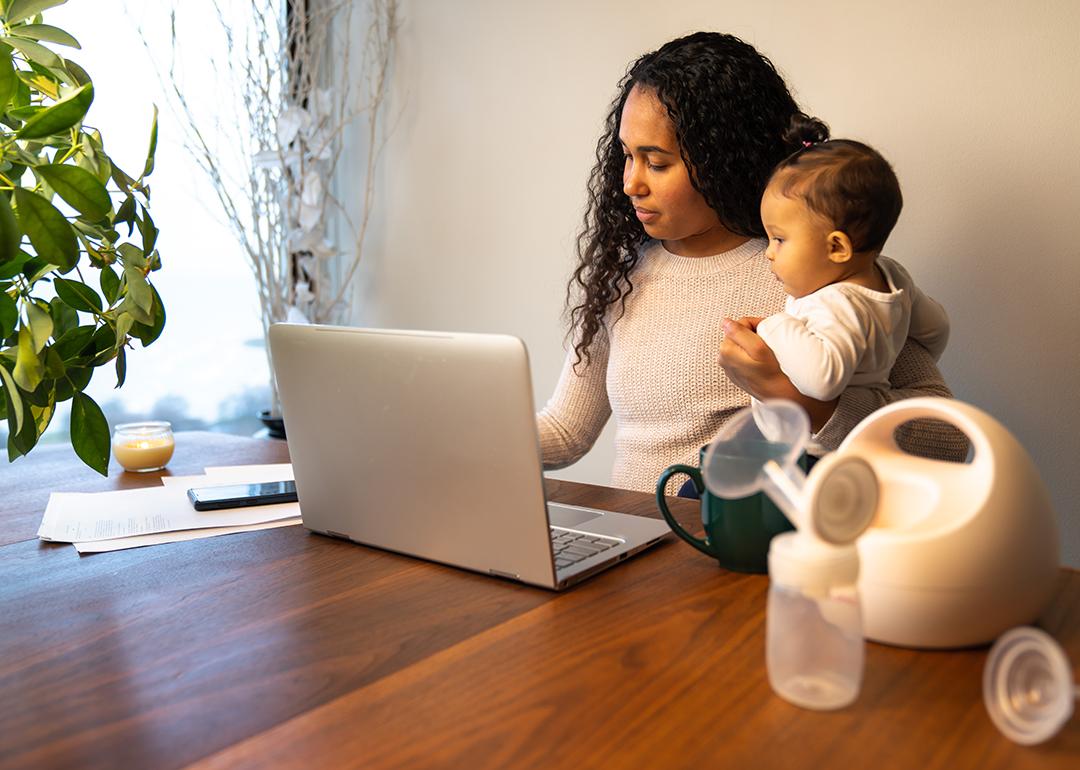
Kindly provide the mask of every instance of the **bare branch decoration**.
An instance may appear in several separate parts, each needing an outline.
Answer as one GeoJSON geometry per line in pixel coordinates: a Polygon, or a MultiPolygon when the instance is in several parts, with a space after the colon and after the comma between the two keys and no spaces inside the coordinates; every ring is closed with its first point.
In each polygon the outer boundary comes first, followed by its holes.
{"type": "MultiPolygon", "coordinates": [[[[381,154],[390,71],[399,24],[397,0],[253,0],[244,25],[233,24],[230,4],[214,0],[217,22],[225,32],[226,52],[217,59],[223,71],[219,86],[234,91],[217,99],[223,110],[235,105],[237,114],[204,118],[184,88],[177,36],[177,16],[184,8],[178,1],[171,10],[172,49],[166,71],[160,72],[185,134],[185,146],[216,194],[220,217],[236,236],[256,280],[264,339],[274,322],[346,323],[351,313],[352,283],[361,262],[375,195],[376,167],[381,154]],[[358,124],[362,129],[350,133],[367,157],[358,187],[362,191],[358,222],[347,214],[349,207],[333,193],[347,130],[358,124]],[[355,16],[367,24],[356,68],[351,33],[355,16]],[[337,217],[351,236],[349,242],[337,243],[327,228],[337,217]]],[[[272,413],[280,414],[277,391],[271,376],[272,413]]]]}

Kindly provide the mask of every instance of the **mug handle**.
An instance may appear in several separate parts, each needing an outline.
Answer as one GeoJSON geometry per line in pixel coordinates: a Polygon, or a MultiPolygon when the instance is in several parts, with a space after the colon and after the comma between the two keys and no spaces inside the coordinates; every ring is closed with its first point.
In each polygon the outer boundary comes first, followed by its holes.
{"type": "Polygon", "coordinates": [[[703,494],[705,488],[699,468],[677,463],[665,469],[659,478],[656,488],[656,498],[658,507],[665,520],[674,533],[686,542],[703,553],[713,558],[717,558],[707,542],[691,535],[678,523],[667,507],[664,490],[667,482],[673,475],[684,474],[690,477],[699,495],[703,494]]]}

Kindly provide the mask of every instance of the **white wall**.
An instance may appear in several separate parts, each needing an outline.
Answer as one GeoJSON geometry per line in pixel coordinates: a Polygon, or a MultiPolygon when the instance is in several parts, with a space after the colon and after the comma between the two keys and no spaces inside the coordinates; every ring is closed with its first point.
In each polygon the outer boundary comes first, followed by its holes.
{"type": "MultiPolygon", "coordinates": [[[[387,326],[507,332],[524,338],[532,354],[536,400],[542,405],[553,388],[562,359],[562,307],[593,149],[617,81],[631,59],[673,37],[702,28],[731,32],[760,48],[784,74],[804,109],[829,121],[834,133],[874,143],[895,165],[905,192],[905,210],[886,251],[908,265],[922,286],[944,303],[953,318],[953,338],[940,365],[956,395],[992,412],[1028,446],[1049,485],[1061,520],[1066,563],[1080,566],[1080,404],[1080,322],[1076,302],[1080,289],[1080,4],[1072,0],[1024,3],[972,0],[873,3],[849,1],[681,0],[665,3],[474,0],[404,0],[393,104],[397,118],[383,163],[382,192],[357,322],[387,326]]],[[[613,457],[607,435],[588,458],[558,476],[605,484],[613,457]]]]}

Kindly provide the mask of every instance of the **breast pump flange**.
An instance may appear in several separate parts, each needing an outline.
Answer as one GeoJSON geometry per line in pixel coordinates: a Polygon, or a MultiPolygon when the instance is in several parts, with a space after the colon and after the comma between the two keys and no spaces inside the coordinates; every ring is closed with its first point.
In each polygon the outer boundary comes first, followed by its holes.
{"type": "Polygon", "coordinates": [[[877,509],[878,483],[872,467],[856,454],[832,453],[821,458],[808,475],[797,464],[810,438],[810,423],[806,412],[794,402],[776,399],[753,402],[752,406],[739,411],[729,420],[708,448],[703,458],[702,477],[711,492],[721,497],[738,499],[763,490],[801,533],[831,545],[850,545],[870,525],[877,509]]]}
{"type": "Polygon", "coordinates": [[[798,528],[829,542],[851,542],[855,533],[860,565],[859,584],[866,638],[896,646],[943,649],[987,644],[1011,627],[1031,623],[1050,601],[1058,572],[1058,535],[1055,515],[1037,470],[1023,447],[998,421],[978,408],[952,399],[918,398],[899,401],[873,413],[856,426],[836,452],[824,456],[805,478],[794,464],[809,434],[809,422],[794,403],[782,408],[776,401],[757,402],[731,419],[703,457],[702,477],[715,495],[735,497],[764,490],[798,528]],[[906,422],[927,417],[959,428],[971,441],[975,454],[967,464],[916,457],[900,449],[894,435],[906,422]]]}

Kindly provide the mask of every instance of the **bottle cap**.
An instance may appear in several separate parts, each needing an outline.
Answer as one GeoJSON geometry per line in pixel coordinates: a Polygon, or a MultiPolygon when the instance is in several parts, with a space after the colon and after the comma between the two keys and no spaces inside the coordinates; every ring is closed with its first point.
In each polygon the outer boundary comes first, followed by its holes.
{"type": "Polygon", "coordinates": [[[783,586],[816,592],[824,592],[834,586],[856,584],[859,571],[859,561],[857,549],[852,545],[830,545],[810,536],[796,532],[789,532],[775,536],[771,542],[768,558],[770,580],[783,586]]]}

